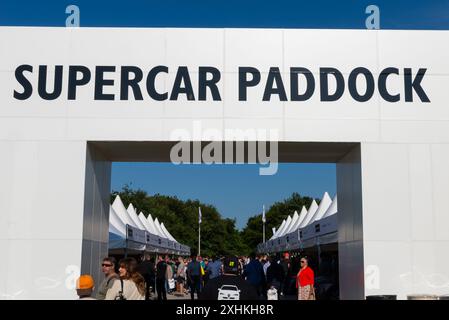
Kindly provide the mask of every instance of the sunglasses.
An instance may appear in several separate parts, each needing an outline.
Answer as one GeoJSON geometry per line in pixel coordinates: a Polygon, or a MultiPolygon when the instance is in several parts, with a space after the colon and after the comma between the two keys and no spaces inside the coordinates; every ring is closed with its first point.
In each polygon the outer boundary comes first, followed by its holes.
{"type": "Polygon", "coordinates": [[[300,261],[300,263],[305,263],[305,261],[300,261]]]}
{"type": "Polygon", "coordinates": [[[112,264],[102,264],[102,267],[112,267],[112,264]]]}

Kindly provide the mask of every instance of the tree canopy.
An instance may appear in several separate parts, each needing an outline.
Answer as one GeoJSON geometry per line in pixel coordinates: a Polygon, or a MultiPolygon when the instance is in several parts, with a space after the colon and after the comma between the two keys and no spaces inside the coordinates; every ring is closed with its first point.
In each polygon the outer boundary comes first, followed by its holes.
{"type": "Polygon", "coordinates": [[[215,207],[211,205],[202,203],[198,200],[181,200],[176,197],[167,196],[158,194],[152,195],[148,195],[144,190],[133,190],[126,184],[121,191],[113,191],[111,200],[117,195],[119,195],[126,207],[130,202],[135,206],[138,214],[141,210],[146,217],[151,214],[154,220],[156,218],[163,223],[176,240],[191,247],[192,251],[198,252],[198,208],[201,207],[202,218],[201,229],[201,255],[205,256],[234,254],[236,255],[248,252],[251,249],[242,241],[240,233],[236,227],[235,219],[223,218],[215,207]]]}
{"type": "MultiPolygon", "coordinates": [[[[296,211],[299,213],[303,205],[309,208],[313,200],[311,197],[304,197],[295,192],[288,198],[282,201],[276,202],[266,211],[266,240],[270,239],[272,235],[272,228],[274,227],[279,228],[283,220],[296,211]]],[[[257,244],[261,243],[263,238],[263,231],[262,212],[260,214],[250,217],[245,227],[241,233],[242,239],[250,248],[256,248],[257,244]]]]}

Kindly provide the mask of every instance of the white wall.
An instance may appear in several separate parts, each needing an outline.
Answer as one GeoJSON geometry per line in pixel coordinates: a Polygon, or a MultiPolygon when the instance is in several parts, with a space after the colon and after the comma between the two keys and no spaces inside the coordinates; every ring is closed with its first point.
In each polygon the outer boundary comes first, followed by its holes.
{"type": "MultiPolygon", "coordinates": [[[[95,273],[94,263],[81,266],[81,248],[96,258],[104,252],[106,208],[96,199],[105,199],[108,186],[109,159],[87,154],[86,141],[166,141],[174,129],[191,129],[194,122],[201,119],[203,129],[251,128],[278,129],[279,141],[316,142],[361,142],[362,230],[359,219],[342,223],[341,266],[352,260],[350,246],[363,247],[364,271],[368,273],[353,292],[344,293],[344,297],[363,298],[362,291],[366,294],[387,293],[404,295],[413,292],[449,293],[448,280],[449,223],[447,214],[449,139],[449,89],[449,65],[446,60],[449,50],[449,31],[294,30],[270,29],[100,29],[32,28],[0,27],[0,34],[0,208],[0,250],[5,253],[5,262],[0,265],[0,297],[43,298],[72,298],[73,289],[64,289],[63,282],[71,277],[64,272],[66,267],[73,264],[95,273]],[[171,72],[157,83],[159,88],[166,88],[173,80],[175,67],[185,64],[193,73],[199,65],[215,66],[223,72],[220,87],[223,101],[187,101],[184,97],[177,101],[94,101],[92,84],[78,90],[78,100],[68,102],[65,97],[54,101],[43,101],[35,95],[27,101],[13,99],[13,91],[21,89],[14,78],[14,70],[19,64],[46,65],[84,64],[92,68],[96,65],[136,65],[146,70],[156,65],[168,65],[171,72]],[[423,104],[415,97],[415,103],[386,103],[377,94],[367,103],[353,102],[347,90],[339,102],[320,103],[317,92],[308,102],[261,102],[262,86],[249,90],[247,102],[238,102],[237,67],[246,65],[260,68],[264,84],[269,66],[278,66],[285,77],[289,67],[301,66],[316,70],[320,67],[335,67],[347,74],[353,67],[364,66],[376,73],[388,66],[429,69],[422,83],[432,103],[423,104]],[[89,233],[89,221],[93,221],[93,233],[89,233]]],[[[349,156],[339,162],[339,172],[355,172],[357,166],[349,156]]],[[[402,77],[389,80],[390,89],[402,90],[402,77]]],[[[345,185],[350,175],[338,182],[345,185]]]]}
{"type": "MultiPolygon", "coordinates": [[[[82,247],[81,274],[89,274],[93,276],[95,283],[99,284],[105,278],[100,267],[103,258],[108,256],[109,224],[109,212],[111,184],[111,162],[107,160],[100,152],[91,146],[87,146],[84,200],[83,238],[82,247]]],[[[99,285],[95,287],[99,290],[99,285]]]]}
{"type": "Polygon", "coordinates": [[[368,272],[366,290],[366,294],[398,294],[398,298],[406,298],[407,294],[425,293],[444,294],[449,293],[449,258],[447,254],[449,247],[449,235],[447,207],[449,169],[447,165],[449,158],[449,144],[402,144],[362,144],[363,190],[363,219],[365,268],[376,271],[368,272]]]}
{"type": "Polygon", "coordinates": [[[337,183],[338,205],[338,239],[340,299],[361,299],[364,295],[364,269],[363,248],[362,211],[361,174],[361,154],[360,145],[352,150],[337,163],[337,183]]]}
{"type": "Polygon", "coordinates": [[[0,299],[13,298],[24,299],[75,298],[74,283],[80,267],[82,234],[83,228],[83,201],[86,155],[85,157],[86,142],[24,141],[0,141],[0,174],[1,178],[0,191],[0,250],[2,257],[0,283],[0,299]]]}

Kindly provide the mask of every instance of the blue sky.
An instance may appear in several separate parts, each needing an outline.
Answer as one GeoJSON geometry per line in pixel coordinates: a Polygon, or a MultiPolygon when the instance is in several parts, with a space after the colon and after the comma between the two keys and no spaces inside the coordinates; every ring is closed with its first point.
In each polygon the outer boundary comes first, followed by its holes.
{"type": "Polygon", "coordinates": [[[335,164],[279,164],[278,173],[271,176],[259,176],[259,166],[254,164],[229,165],[204,165],[194,164],[176,165],[169,163],[113,163],[112,190],[120,190],[124,184],[131,183],[131,187],[144,189],[151,194],[158,193],[169,195],[174,195],[182,199],[198,199],[203,202],[213,204],[223,216],[236,218],[238,227],[244,227],[248,217],[262,212],[262,206],[264,203],[267,209],[272,203],[287,198],[293,192],[320,198],[326,190],[333,197],[336,191],[336,185],[335,164]]]}
{"type": "MultiPolygon", "coordinates": [[[[348,0],[315,0],[311,1],[289,0],[264,1],[258,0],[167,0],[149,1],[87,0],[83,1],[31,0],[1,0],[0,5],[0,26],[65,26],[66,15],[65,10],[69,4],[79,5],[81,16],[81,27],[217,27],[288,28],[326,28],[365,29],[365,8],[372,3],[380,8],[380,29],[430,29],[449,30],[449,0],[434,0],[422,1],[404,0],[360,1],[348,0]]],[[[244,226],[248,217],[261,211],[262,204],[269,205],[275,201],[283,199],[295,191],[305,195],[320,197],[324,191],[329,191],[332,197],[336,191],[335,164],[281,164],[277,176],[259,176],[257,165],[217,165],[213,166],[195,165],[176,166],[169,164],[115,163],[113,167],[112,189],[117,190],[128,182],[135,188],[141,188],[152,194],[157,193],[175,195],[182,199],[193,198],[215,205],[224,216],[237,218],[239,227],[244,226]]]]}

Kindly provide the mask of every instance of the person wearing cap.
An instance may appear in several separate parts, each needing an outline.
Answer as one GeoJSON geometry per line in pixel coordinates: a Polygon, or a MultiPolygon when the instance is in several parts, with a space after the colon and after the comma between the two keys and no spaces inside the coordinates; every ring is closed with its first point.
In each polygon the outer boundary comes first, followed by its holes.
{"type": "Polygon", "coordinates": [[[94,287],[94,282],[93,278],[89,275],[81,275],[77,280],[76,285],[76,289],[78,297],[79,295],[79,300],[96,300],[96,299],[92,297],[92,295],[94,287]]]}
{"type": "Polygon", "coordinates": [[[223,264],[223,273],[219,276],[209,280],[207,284],[201,293],[200,298],[202,300],[218,300],[219,296],[219,291],[224,287],[234,287],[239,291],[239,300],[258,300],[259,298],[256,290],[252,287],[250,283],[238,275],[239,271],[239,261],[237,257],[233,256],[229,256],[224,259],[223,264]]]}

